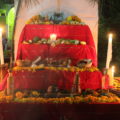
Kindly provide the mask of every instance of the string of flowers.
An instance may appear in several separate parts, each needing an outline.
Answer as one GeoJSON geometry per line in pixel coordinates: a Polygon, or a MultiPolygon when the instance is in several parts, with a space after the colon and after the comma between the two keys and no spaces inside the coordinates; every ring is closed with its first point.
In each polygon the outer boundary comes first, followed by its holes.
{"type": "Polygon", "coordinates": [[[120,104],[120,98],[114,94],[113,93],[109,93],[108,96],[103,95],[101,96],[91,95],[91,94],[84,96],[82,95],[73,97],[69,97],[53,98],[45,98],[41,97],[39,92],[35,91],[32,91],[30,95],[32,96],[27,96],[26,98],[26,94],[23,92],[19,91],[15,93],[15,97],[11,96],[6,96],[3,90],[1,93],[0,91],[0,103],[9,103],[13,102],[14,104],[14,102],[21,103],[42,103],[40,104],[49,103],[59,104],[64,103],[72,104],[76,103],[74,104],[85,103],[90,103],[88,104],[93,103],[116,103],[120,104]]]}
{"type": "Polygon", "coordinates": [[[12,102],[25,103],[43,103],[41,104],[48,103],[53,103],[57,104],[62,103],[66,103],[70,104],[77,103],[75,104],[84,103],[120,103],[120,98],[116,96],[112,97],[102,96],[103,97],[98,97],[89,95],[85,97],[80,96],[72,97],[56,98],[50,98],[36,97],[32,97],[24,98],[22,94],[19,94],[19,96],[17,96],[14,100],[13,96],[1,96],[0,99],[0,103],[8,103],[12,102]]]}
{"type": "Polygon", "coordinates": [[[47,66],[43,66],[29,67],[19,67],[17,66],[13,68],[13,71],[24,71],[24,70],[36,72],[34,71],[39,70],[50,70],[59,71],[57,70],[61,71],[65,71],[76,72],[82,72],[87,71],[92,72],[99,71],[99,69],[95,67],[89,67],[91,68],[84,67],[86,68],[81,68],[73,66],[68,68],[69,67],[59,67],[47,66]]]}

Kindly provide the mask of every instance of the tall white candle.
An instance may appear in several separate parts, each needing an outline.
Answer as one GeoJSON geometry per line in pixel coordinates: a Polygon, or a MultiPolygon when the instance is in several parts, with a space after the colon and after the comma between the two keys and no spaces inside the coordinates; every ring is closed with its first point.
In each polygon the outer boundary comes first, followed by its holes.
{"type": "Polygon", "coordinates": [[[110,63],[110,62],[112,59],[112,34],[109,34],[108,44],[107,55],[106,64],[106,68],[109,69],[110,63]]]}
{"type": "Polygon", "coordinates": [[[3,50],[2,37],[2,28],[0,28],[0,60],[1,64],[4,64],[4,57],[3,50]]]}

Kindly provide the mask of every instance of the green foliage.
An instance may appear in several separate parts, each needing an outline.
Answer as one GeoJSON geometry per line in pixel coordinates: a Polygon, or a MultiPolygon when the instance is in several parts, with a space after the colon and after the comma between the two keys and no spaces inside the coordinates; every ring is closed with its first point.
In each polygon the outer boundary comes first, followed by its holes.
{"type": "Polygon", "coordinates": [[[4,4],[13,4],[14,2],[14,0],[0,0],[0,8],[3,8],[4,4]]]}

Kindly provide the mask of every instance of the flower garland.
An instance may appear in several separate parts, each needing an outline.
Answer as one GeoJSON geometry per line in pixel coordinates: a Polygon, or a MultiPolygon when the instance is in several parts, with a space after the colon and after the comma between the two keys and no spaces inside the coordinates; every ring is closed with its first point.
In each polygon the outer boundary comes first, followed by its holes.
{"type": "Polygon", "coordinates": [[[91,94],[84,96],[80,95],[82,96],[69,97],[55,98],[46,98],[40,97],[40,93],[36,91],[32,91],[31,94],[31,96],[29,97],[24,97],[27,95],[24,93],[19,91],[15,93],[15,98],[12,96],[6,96],[4,92],[2,92],[4,91],[0,92],[0,103],[4,103],[2,102],[7,103],[15,102],[22,103],[43,103],[41,104],[48,103],[52,103],[56,104],[65,103],[72,104],[76,103],[74,104],[85,103],[119,103],[120,105],[120,98],[114,94],[113,93],[109,93],[109,96],[99,96],[89,95],[91,94]]]}
{"type": "Polygon", "coordinates": [[[35,72],[37,70],[50,70],[59,71],[57,70],[61,71],[65,71],[76,72],[82,72],[86,71],[91,72],[99,71],[99,69],[95,67],[86,68],[88,67],[83,68],[75,67],[76,66],[71,67],[67,68],[69,67],[59,67],[47,66],[43,66],[29,67],[19,67],[17,66],[13,68],[13,71],[24,71],[25,70],[35,72]]]}
{"type": "Polygon", "coordinates": [[[13,102],[26,103],[32,103],[30,102],[35,103],[44,103],[42,104],[47,103],[53,103],[57,104],[62,103],[66,103],[70,104],[77,103],[77,104],[82,103],[120,103],[120,98],[116,96],[112,97],[102,96],[103,97],[98,97],[89,95],[85,97],[81,96],[72,97],[56,98],[50,98],[34,97],[27,97],[29,98],[20,97],[23,95],[21,95],[17,96],[14,100],[13,96],[1,96],[0,99],[0,103],[4,103],[2,102],[7,103],[13,102]]]}

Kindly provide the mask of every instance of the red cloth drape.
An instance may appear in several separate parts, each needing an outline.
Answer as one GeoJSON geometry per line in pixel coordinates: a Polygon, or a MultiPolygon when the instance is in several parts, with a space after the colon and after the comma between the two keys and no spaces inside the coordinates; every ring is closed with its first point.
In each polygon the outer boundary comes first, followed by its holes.
{"type": "MultiPolygon", "coordinates": [[[[18,43],[17,59],[28,59],[32,60],[40,56],[44,58],[48,57],[56,59],[71,58],[72,60],[72,64],[75,65],[79,60],[84,59],[92,59],[94,67],[95,66],[97,66],[97,60],[95,47],[92,35],[90,30],[88,26],[87,25],[81,26],[83,25],[26,25],[23,30],[20,36],[19,45],[18,43]],[[58,45],[54,47],[51,46],[46,44],[23,44],[21,43],[25,40],[30,40],[37,36],[41,38],[49,38],[51,33],[53,33],[57,34],[57,38],[72,39],[77,40],[84,41],[88,44],[86,45],[63,45],[65,44],[58,45]]],[[[68,90],[70,90],[72,86],[75,74],[76,73],[61,71],[55,71],[45,70],[43,71],[38,71],[34,73],[27,71],[14,73],[15,84],[15,88],[18,89],[45,89],[50,85],[54,84],[58,85],[59,88],[64,88],[68,90]]],[[[100,73],[98,72],[88,73],[87,71],[82,73],[81,74],[81,88],[84,89],[88,87],[93,88],[91,89],[96,89],[100,88],[101,83],[99,79],[100,79],[100,73]],[[88,79],[90,80],[85,80],[88,79]]]]}
{"type": "Polygon", "coordinates": [[[14,83],[15,89],[34,89],[38,90],[42,89],[47,90],[47,88],[51,85],[57,85],[59,89],[62,89],[71,90],[71,89],[73,82],[75,73],[74,72],[70,72],[64,71],[66,72],[60,71],[46,70],[43,70],[34,72],[29,71],[25,71],[23,72],[24,71],[15,72],[13,73],[14,79],[14,83]]]}
{"type": "Polygon", "coordinates": [[[19,45],[18,43],[17,59],[25,59],[30,57],[32,59],[39,56],[60,58],[60,59],[64,57],[70,57],[73,61],[74,64],[78,61],[82,59],[92,59],[93,61],[93,65],[97,66],[97,60],[95,47],[92,35],[90,30],[88,26],[87,25],[81,26],[83,25],[26,25],[23,30],[20,36],[19,45]],[[24,40],[30,40],[37,36],[41,38],[49,38],[51,33],[53,33],[57,34],[57,38],[72,39],[77,40],[84,41],[88,44],[86,45],[59,45],[55,47],[53,47],[46,45],[23,45],[22,42],[24,40]]]}
{"type": "Polygon", "coordinates": [[[102,87],[101,81],[102,79],[102,73],[100,71],[88,72],[90,71],[86,71],[78,73],[80,74],[80,86],[82,90],[87,89],[87,88],[96,90],[97,89],[101,89],[102,87]]]}
{"type": "Polygon", "coordinates": [[[0,91],[5,90],[5,89],[7,85],[7,79],[9,75],[7,72],[3,80],[1,81],[0,86],[0,91]]]}
{"type": "MultiPolygon", "coordinates": [[[[42,70],[40,71],[33,72],[29,71],[23,71],[15,72],[13,73],[14,79],[15,90],[16,89],[35,89],[37,90],[42,89],[46,89],[51,85],[57,85],[59,89],[65,89],[70,91],[74,83],[75,77],[75,72],[63,71],[44,70],[42,70]]],[[[82,89],[86,89],[88,88],[96,90],[97,89],[101,89],[101,83],[102,75],[100,71],[91,72],[85,71],[83,72],[79,72],[80,76],[80,88],[82,89]]]]}
{"type": "Polygon", "coordinates": [[[28,59],[33,60],[37,58],[39,56],[41,56],[43,58],[49,57],[55,59],[71,58],[72,60],[73,65],[75,65],[79,60],[87,58],[85,59],[93,59],[92,55],[91,50],[90,50],[88,45],[58,45],[55,47],[50,46],[42,44],[37,45],[31,44],[24,44],[22,45],[21,46],[21,59],[28,59]]]}

